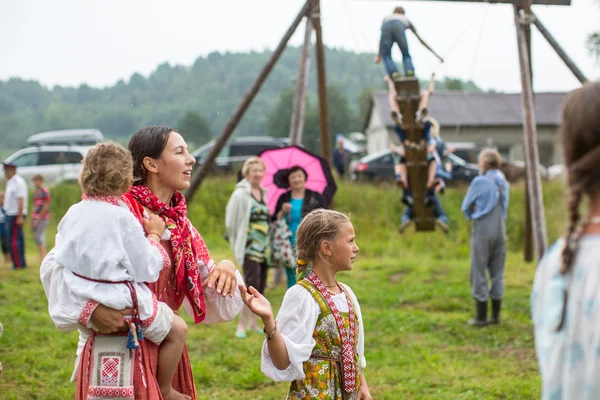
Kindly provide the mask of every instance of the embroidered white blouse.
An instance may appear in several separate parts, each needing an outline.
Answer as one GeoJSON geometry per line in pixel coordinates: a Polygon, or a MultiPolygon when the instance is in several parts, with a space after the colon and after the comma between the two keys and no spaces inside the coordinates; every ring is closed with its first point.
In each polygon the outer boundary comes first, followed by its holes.
{"type": "Polygon", "coordinates": [[[571,273],[565,276],[560,273],[564,240],[560,240],[547,251],[537,268],[531,296],[531,309],[534,326],[535,345],[542,381],[542,398],[551,400],[572,399],[600,399],[600,321],[598,317],[600,310],[600,235],[585,235],[579,240],[577,253],[573,261],[571,273]],[[563,309],[565,288],[568,292],[566,315],[563,328],[557,332],[563,309]]]}
{"type": "MultiPolygon", "coordinates": [[[[314,331],[320,311],[319,305],[310,293],[303,287],[299,285],[294,285],[286,292],[280,309],[276,319],[277,327],[285,342],[291,364],[284,371],[276,368],[269,353],[266,340],[263,344],[261,362],[261,371],[268,377],[278,382],[291,381],[306,378],[303,369],[303,362],[308,360],[316,343],[313,337],[314,331]]],[[[366,360],[364,354],[364,330],[361,311],[356,297],[351,289],[346,285],[342,284],[350,295],[359,324],[359,333],[357,349],[361,366],[366,368],[366,360]]],[[[339,312],[349,312],[348,305],[345,293],[331,295],[333,301],[339,312]]]]}
{"type": "Polygon", "coordinates": [[[139,311],[141,320],[147,320],[155,315],[155,297],[144,282],[153,282],[157,280],[164,263],[169,261],[167,254],[159,243],[146,239],[142,226],[123,203],[116,205],[103,201],[84,200],[71,206],[58,225],[54,251],[54,260],[68,271],[64,276],[65,283],[76,296],[93,300],[113,309],[118,310],[133,306],[131,294],[126,284],[94,282],[74,275],[74,273],[93,279],[115,282],[122,281],[132,281],[137,294],[139,311]]]}

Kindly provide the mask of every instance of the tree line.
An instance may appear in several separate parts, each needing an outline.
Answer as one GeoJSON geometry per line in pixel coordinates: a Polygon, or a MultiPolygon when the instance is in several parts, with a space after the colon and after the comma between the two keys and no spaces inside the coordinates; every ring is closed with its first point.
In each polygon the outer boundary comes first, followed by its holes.
{"type": "MultiPolygon", "coordinates": [[[[147,77],[135,72],[128,81],[119,80],[116,84],[102,88],[95,88],[85,84],[75,87],[58,86],[47,88],[36,81],[14,78],[0,82],[0,146],[7,148],[21,147],[30,134],[56,129],[97,128],[113,139],[126,138],[140,127],[152,124],[172,125],[188,136],[188,141],[195,145],[203,144],[219,132],[270,55],[269,51],[242,53],[213,53],[198,58],[191,66],[161,64],[147,77]]],[[[383,68],[371,62],[374,55],[327,48],[326,53],[331,133],[361,130],[370,89],[383,89],[383,68]]],[[[300,48],[290,47],[284,53],[236,130],[237,136],[288,136],[291,113],[291,99],[300,57],[300,48]]],[[[318,147],[318,103],[316,99],[316,70],[313,62],[309,83],[305,127],[305,138],[309,147],[318,147]]],[[[479,90],[475,84],[447,78],[436,85],[439,90],[479,90]]]]}

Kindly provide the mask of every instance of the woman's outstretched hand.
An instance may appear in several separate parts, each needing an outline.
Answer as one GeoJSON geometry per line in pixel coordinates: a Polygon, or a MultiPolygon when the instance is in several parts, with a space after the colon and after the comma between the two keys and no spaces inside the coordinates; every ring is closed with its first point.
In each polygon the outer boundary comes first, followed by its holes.
{"type": "Polygon", "coordinates": [[[222,296],[233,295],[237,283],[237,279],[235,273],[236,269],[235,264],[228,260],[221,260],[209,274],[202,284],[202,288],[215,288],[217,293],[221,294],[222,296]]]}
{"type": "Polygon", "coordinates": [[[241,282],[238,286],[240,290],[241,296],[243,301],[250,310],[255,314],[260,317],[264,320],[273,318],[273,314],[272,309],[270,303],[267,298],[263,296],[252,286],[248,287],[248,290],[241,282]]]}

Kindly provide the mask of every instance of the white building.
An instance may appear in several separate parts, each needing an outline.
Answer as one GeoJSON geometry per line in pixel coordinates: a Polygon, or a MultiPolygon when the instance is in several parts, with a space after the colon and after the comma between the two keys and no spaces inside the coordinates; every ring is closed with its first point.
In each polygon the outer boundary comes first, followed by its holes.
{"type": "MultiPolygon", "coordinates": [[[[495,147],[508,160],[524,160],[524,137],[523,132],[521,94],[449,91],[435,92],[430,99],[429,114],[441,124],[441,135],[446,142],[472,142],[480,146],[495,147]]],[[[561,105],[567,93],[537,93],[535,97],[537,129],[540,163],[546,166],[560,163],[562,157],[558,139],[558,130],[561,105]]],[[[364,131],[367,137],[367,150],[369,154],[389,147],[390,143],[399,143],[390,114],[387,91],[375,91],[372,96],[372,103],[369,114],[365,122],[364,131]]]]}

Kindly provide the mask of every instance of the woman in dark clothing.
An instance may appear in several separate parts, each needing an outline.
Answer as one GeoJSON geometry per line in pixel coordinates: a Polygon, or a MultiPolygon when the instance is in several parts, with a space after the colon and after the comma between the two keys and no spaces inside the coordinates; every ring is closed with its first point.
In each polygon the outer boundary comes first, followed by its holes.
{"type": "MultiPolygon", "coordinates": [[[[295,166],[290,168],[287,176],[291,190],[283,194],[279,197],[273,217],[279,219],[284,218],[289,227],[292,234],[290,241],[293,248],[295,248],[296,242],[296,232],[301,221],[308,213],[316,209],[328,207],[323,197],[319,193],[306,189],[305,185],[307,176],[307,172],[301,166],[295,166]]],[[[293,268],[286,268],[288,289],[296,283],[296,276],[293,268]]]]}

